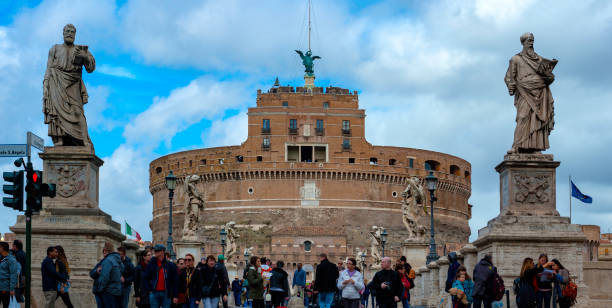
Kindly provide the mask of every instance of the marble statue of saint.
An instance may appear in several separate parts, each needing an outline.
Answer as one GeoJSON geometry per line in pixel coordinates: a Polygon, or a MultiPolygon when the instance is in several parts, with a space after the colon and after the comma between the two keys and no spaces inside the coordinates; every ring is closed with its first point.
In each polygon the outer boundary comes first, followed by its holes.
{"type": "Polygon", "coordinates": [[[554,126],[554,101],[549,86],[554,80],[553,69],[558,61],[554,59],[550,60],[542,57],[535,52],[533,47],[534,37],[532,33],[525,33],[519,38],[523,47],[522,51],[511,58],[504,80],[508,88],[509,94],[514,96],[514,104],[517,110],[515,131],[513,144],[509,154],[518,153],[538,153],[549,148],[549,136],[554,126]]]}
{"type": "Polygon", "coordinates": [[[184,183],[184,190],[186,194],[185,202],[183,235],[183,239],[195,239],[199,226],[200,211],[204,210],[205,202],[202,195],[198,190],[196,185],[200,178],[198,175],[186,176],[184,183]]]}
{"type": "Polygon", "coordinates": [[[359,247],[356,247],[355,258],[355,259],[360,265],[361,261],[361,255],[363,254],[367,256],[367,250],[366,248],[363,252],[359,247]]]}
{"type": "Polygon", "coordinates": [[[314,72],[313,67],[315,58],[316,59],[320,59],[320,57],[318,56],[312,56],[312,53],[309,49],[304,56],[303,51],[297,50],[295,50],[299,55],[302,60],[303,64],[305,68],[306,75],[311,76],[313,76],[314,72]]]}
{"type": "Polygon", "coordinates": [[[49,51],[47,66],[43,82],[43,105],[44,121],[48,126],[48,134],[52,139],[55,146],[86,146],[93,151],[93,147],[88,133],[87,124],[84,112],[84,106],[88,101],[88,96],[85,85],[82,79],[82,67],[89,73],[93,72],[95,68],[95,60],[86,45],[74,45],[76,30],[75,25],[67,24],[63,29],[64,44],[55,44],[49,51]]]}
{"type": "Polygon", "coordinates": [[[372,230],[369,232],[371,239],[371,255],[373,259],[373,267],[375,268],[379,268],[381,263],[382,257],[379,247],[381,246],[381,235],[384,229],[383,227],[372,226],[372,230]]]}
{"type": "Polygon", "coordinates": [[[240,237],[240,236],[234,228],[235,222],[233,221],[229,221],[225,226],[225,227],[227,234],[227,249],[224,254],[224,256],[227,261],[227,263],[230,263],[231,257],[236,253],[237,249],[236,239],[240,237]]]}
{"type": "Polygon", "coordinates": [[[405,226],[409,232],[409,239],[421,239],[425,236],[426,228],[418,223],[421,217],[428,215],[425,199],[424,189],[419,178],[413,177],[408,180],[408,185],[402,193],[403,200],[402,201],[402,219],[405,226]]]}

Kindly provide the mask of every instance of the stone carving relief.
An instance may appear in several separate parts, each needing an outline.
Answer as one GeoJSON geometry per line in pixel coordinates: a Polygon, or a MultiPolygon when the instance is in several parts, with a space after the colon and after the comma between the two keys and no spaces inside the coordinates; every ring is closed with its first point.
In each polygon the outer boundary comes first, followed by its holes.
{"type": "Polygon", "coordinates": [[[85,170],[84,166],[80,165],[53,165],[55,175],[57,173],[57,185],[56,183],[57,194],[64,198],[68,198],[74,196],[77,192],[83,191],[87,189],[87,180],[85,174],[85,170]]]}
{"type": "Polygon", "coordinates": [[[367,250],[366,248],[363,252],[359,247],[356,247],[355,254],[355,259],[358,263],[359,265],[361,262],[361,256],[362,254],[367,256],[367,250]]]}
{"type": "Polygon", "coordinates": [[[185,203],[184,215],[183,240],[196,240],[199,227],[199,223],[200,211],[203,211],[205,207],[205,202],[202,194],[197,190],[196,184],[201,178],[197,175],[186,176],[184,183],[185,198],[184,205],[185,203]]]}
{"type": "Polygon", "coordinates": [[[550,195],[551,179],[550,175],[539,175],[519,174],[515,174],[513,178],[514,198],[516,203],[548,203],[551,199],[550,195]]]}
{"type": "Polygon", "coordinates": [[[402,193],[403,200],[402,201],[402,220],[409,233],[409,240],[423,239],[426,233],[426,227],[419,224],[419,219],[424,216],[428,215],[425,198],[424,190],[420,180],[418,177],[413,177],[408,180],[408,185],[402,193]]]}

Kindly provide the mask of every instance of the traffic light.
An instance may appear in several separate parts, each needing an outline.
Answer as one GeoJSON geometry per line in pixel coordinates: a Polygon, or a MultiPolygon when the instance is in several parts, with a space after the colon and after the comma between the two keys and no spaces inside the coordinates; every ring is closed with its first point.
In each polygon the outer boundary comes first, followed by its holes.
{"type": "Polygon", "coordinates": [[[48,184],[42,182],[43,176],[43,172],[38,170],[32,170],[27,173],[27,182],[26,186],[27,198],[26,203],[30,207],[32,211],[40,211],[42,208],[42,197],[48,197],[52,198],[56,196],[56,184],[48,184]]]}
{"type": "Polygon", "coordinates": [[[24,171],[15,171],[11,172],[3,172],[3,176],[4,180],[10,183],[14,183],[11,185],[3,185],[3,193],[13,196],[8,198],[4,197],[2,201],[4,206],[12,208],[19,211],[23,211],[23,191],[24,187],[23,178],[24,171]]]}

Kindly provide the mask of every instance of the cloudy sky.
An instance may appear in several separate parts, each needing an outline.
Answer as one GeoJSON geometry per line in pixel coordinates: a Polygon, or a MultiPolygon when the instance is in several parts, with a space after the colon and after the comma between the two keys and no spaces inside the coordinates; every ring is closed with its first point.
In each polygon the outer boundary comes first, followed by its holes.
{"type": "MultiPolygon", "coordinates": [[[[472,163],[472,236],[499,212],[498,174],[493,170],[512,143],[515,109],[503,81],[509,58],[522,49],[518,37],[526,31],[535,33],[535,50],[542,56],[559,59],[555,82],[551,87],[555,102],[555,128],[552,133],[549,150],[562,165],[557,169],[557,208],[562,215],[569,216],[568,174],[583,192],[593,197],[593,204],[585,205],[574,199],[573,221],[582,224],[598,224],[604,232],[612,228],[612,163],[609,159],[612,148],[612,81],[609,57],[612,53],[612,1],[545,1],[515,0],[423,1],[314,1],[312,50],[323,58],[315,64],[318,86],[339,86],[359,91],[361,107],[367,109],[366,136],[372,144],[422,148],[460,156],[472,163]]],[[[45,137],[49,144],[41,110],[42,82],[49,47],[62,41],[62,27],[69,22],[77,27],[76,43],[87,45],[96,58],[96,72],[84,76],[90,96],[86,114],[97,155],[105,161],[100,174],[100,201],[103,209],[121,223],[124,219],[149,240],[152,199],[148,191],[148,163],[159,156],[186,149],[238,144],[246,139],[246,109],[255,105],[256,89],[269,89],[277,75],[282,84],[301,85],[303,69],[294,49],[306,49],[306,1],[181,1],[180,6],[171,1],[0,1],[0,122],[3,126],[0,143],[23,143],[28,130],[45,137]]],[[[15,221],[16,211],[0,208],[0,232],[5,233],[15,221]]],[[[0,158],[1,171],[13,170],[12,159],[0,158]]]]}

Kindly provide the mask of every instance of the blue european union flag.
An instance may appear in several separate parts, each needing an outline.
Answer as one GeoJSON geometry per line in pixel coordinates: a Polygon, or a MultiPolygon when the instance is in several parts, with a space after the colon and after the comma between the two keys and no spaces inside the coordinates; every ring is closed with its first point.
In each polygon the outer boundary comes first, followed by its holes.
{"type": "Polygon", "coordinates": [[[573,182],[572,180],[571,182],[571,196],[576,198],[581,201],[585,203],[592,203],[592,199],[591,197],[580,192],[580,191],[573,182]]]}

